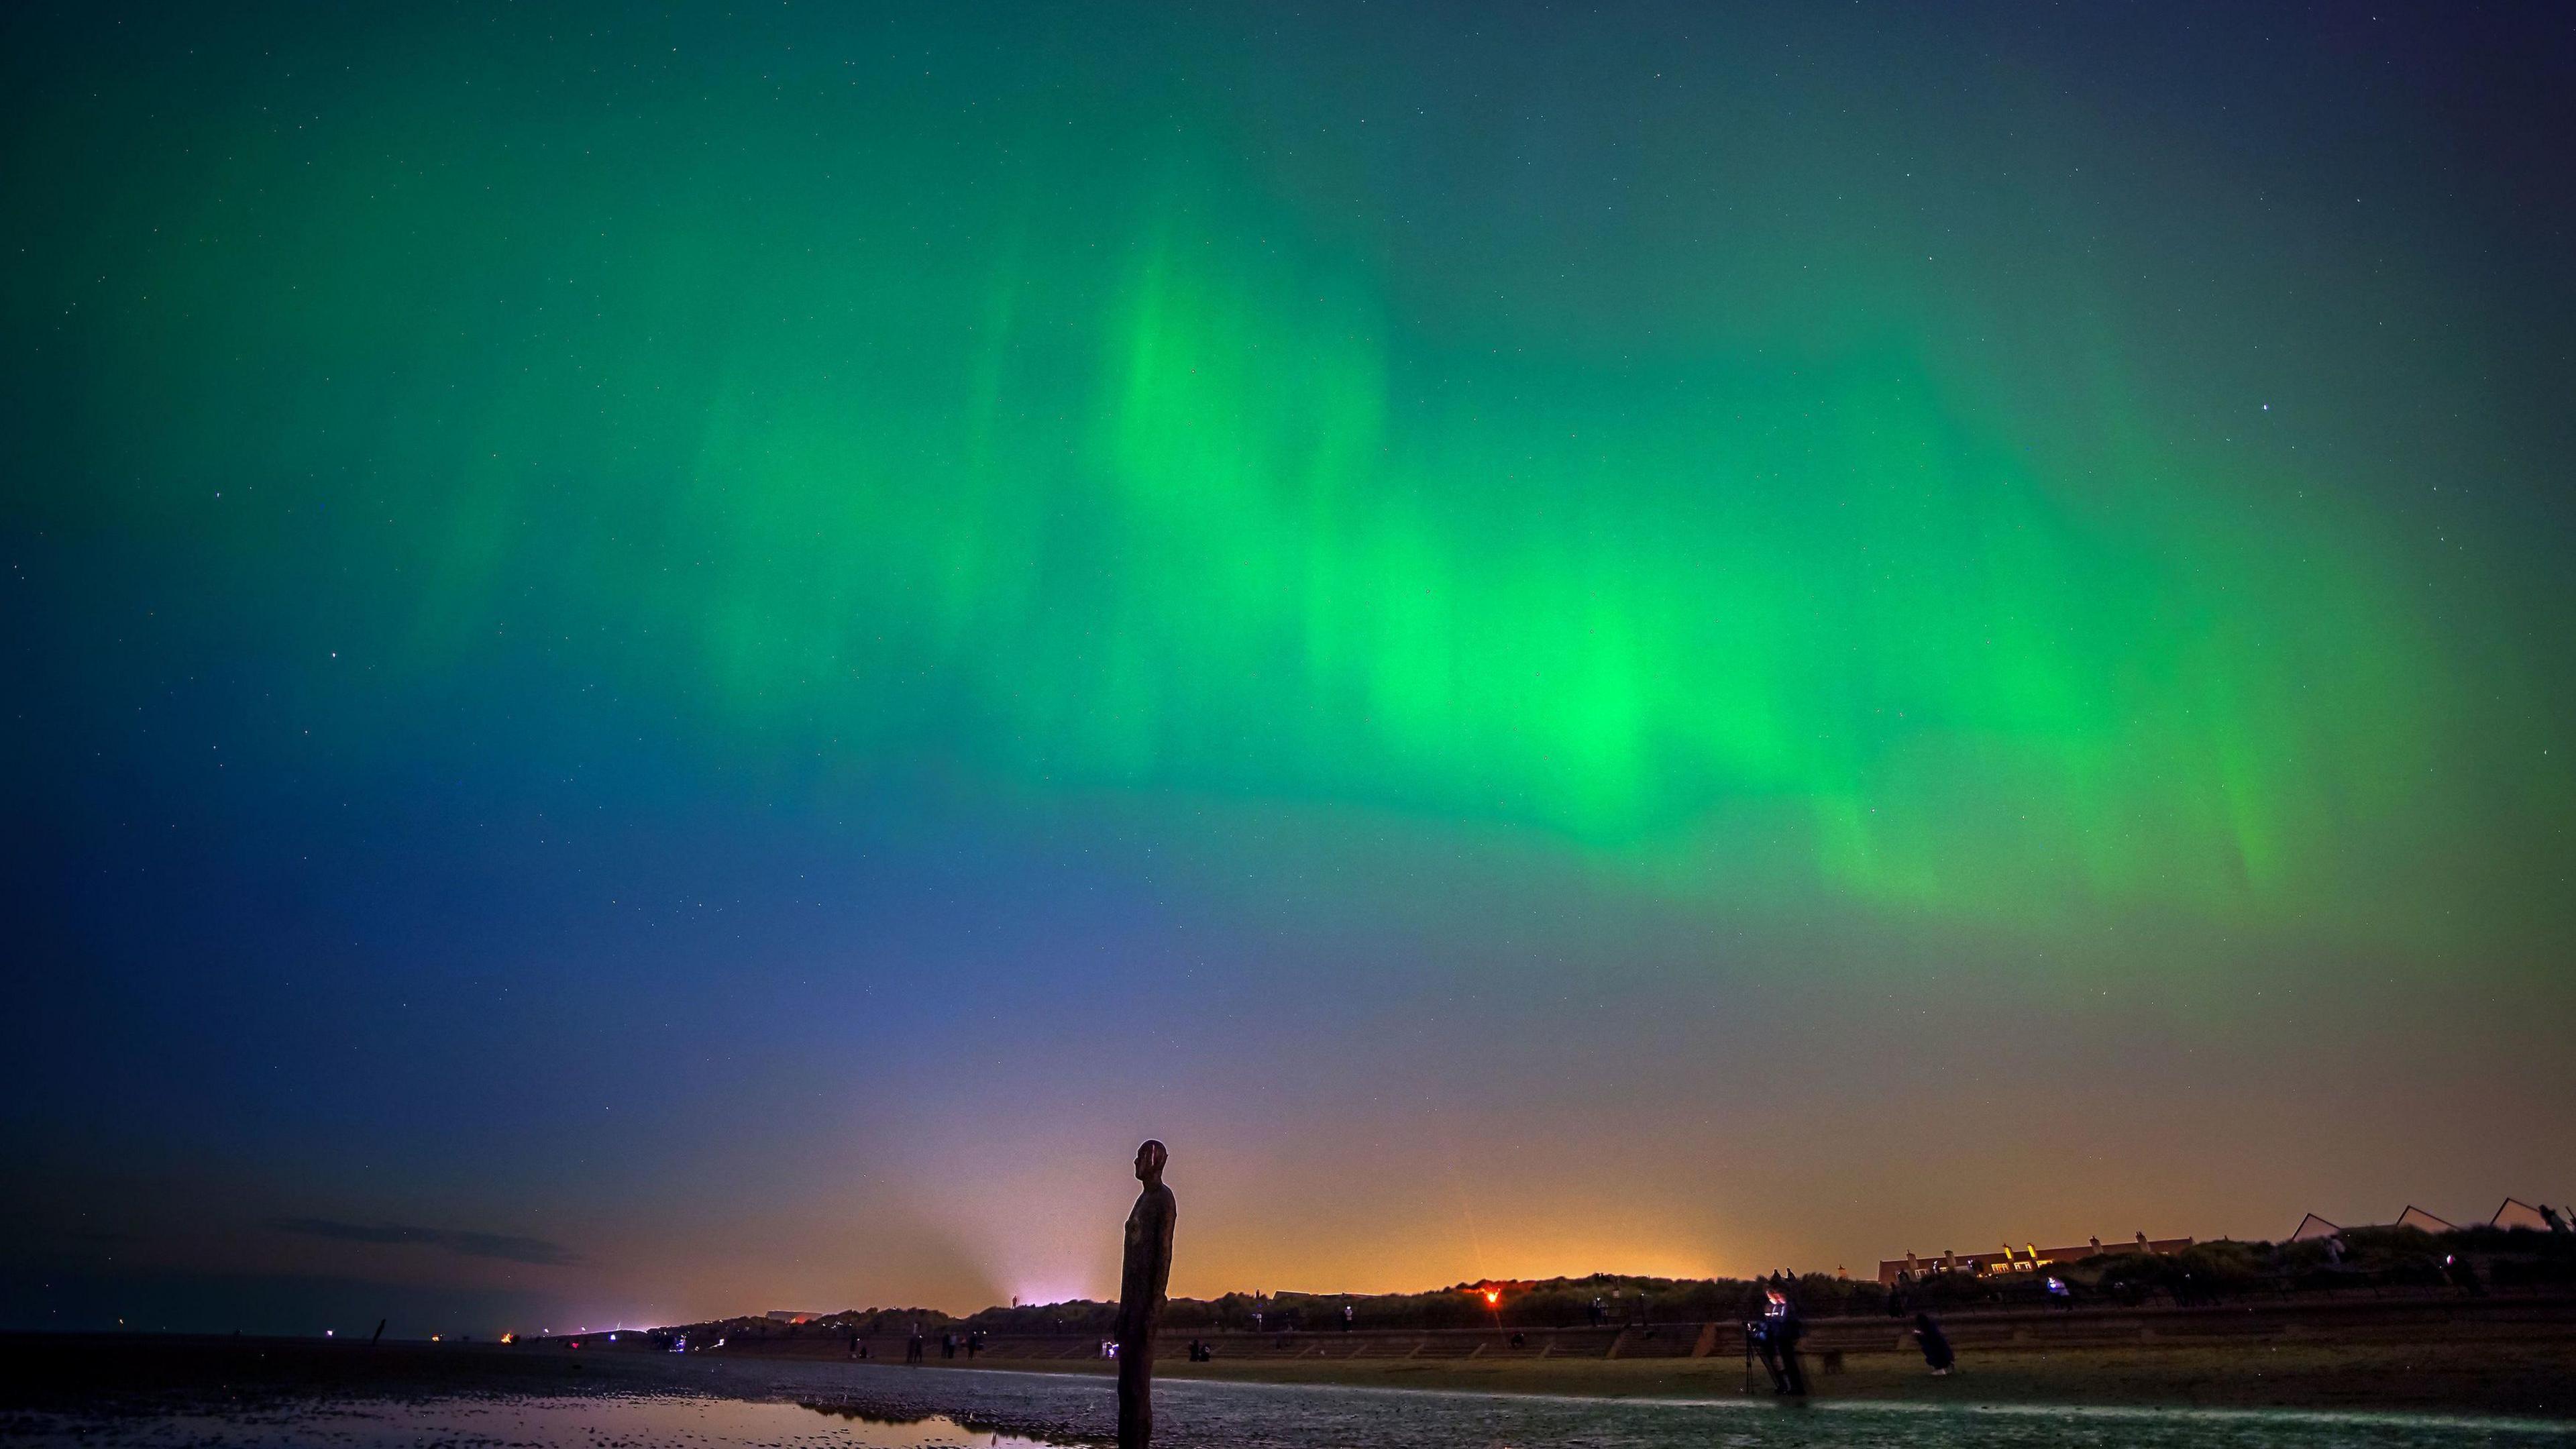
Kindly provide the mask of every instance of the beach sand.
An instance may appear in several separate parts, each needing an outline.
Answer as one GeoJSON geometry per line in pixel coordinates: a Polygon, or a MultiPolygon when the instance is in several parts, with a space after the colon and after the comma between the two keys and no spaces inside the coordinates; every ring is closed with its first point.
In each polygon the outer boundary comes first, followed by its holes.
{"type": "MultiPolygon", "coordinates": [[[[1813,1354],[1807,1359],[1815,1399],[1944,1404],[2444,1412],[2576,1420],[2576,1323],[2458,1324],[2407,1340],[2194,1342],[1963,1349],[1957,1374],[1934,1379],[1913,1352],[1846,1352],[1838,1373],[1813,1354]]],[[[692,1392],[774,1397],[792,1383],[825,1390],[842,1381],[915,1385],[928,1401],[1002,1374],[1109,1375],[1100,1360],[1012,1361],[933,1363],[911,1370],[879,1363],[865,1369],[808,1353],[665,1354],[588,1346],[577,1353],[555,1346],[323,1345],[312,1341],[0,1335],[0,1409],[110,1409],[131,1414],[208,1401],[280,1401],[359,1394],[425,1398],[457,1393],[583,1393],[685,1385],[692,1392]]],[[[1190,1364],[1173,1342],[1156,1368],[1162,1383],[1208,1380],[1629,1399],[1710,1399],[1771,1398],[1758,1364],[1748,1376],[1741,1357],[1530,1360],[1297,1359],[1190,1364]]]]}
{"type": "MultiPolygon", "coordinates": [[[[1977,1350],[1963,1353],[1957,1372],[1936,1379],[1915,1353],[1846,1354],[1841,1373],[1824,1373],[1817,1355],[1806,1360],[1814,1398],[1920,1402],[2373,1410],[2443,1410],[2545,1417],[2576,1417],[2576,1336],[2476,1336],[2403,1343],[2193,1344],[1977,1350]]],[[[1158,1377],[1622,1397],[1724,1397],[1770,1393],[1761,1367],[1734,1358],[1416,1363],[1388,1360],[1157,1364],[1158,1377]]]]}

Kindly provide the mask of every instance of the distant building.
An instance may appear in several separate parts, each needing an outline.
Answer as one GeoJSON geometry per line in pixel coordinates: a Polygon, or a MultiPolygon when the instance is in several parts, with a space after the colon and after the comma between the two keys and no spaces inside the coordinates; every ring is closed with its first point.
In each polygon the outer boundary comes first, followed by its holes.
{"type": "MultiPolygon", "coordinates": [[[[2486,1224],[2505,1229],[2524,1228],[2540,1231],[2552,1231],[2552,1225],[2540,1210],[2518,1199],[2507,1197],[2486,1224]]],[[[2374,1224],[2365,1226],[2409,1227],[2433,1234],[2459,1231],[2459,1226],[2411,1204],[2390,1224],[2374,1224]]],[[[2311,1213],[2305,1216],[2287,1241],[2304,1241],[2335,1236],[2346,1230],[2342,1227],[2311,1213]]]]}
{"type": "Polygon", "coordinates": [[[1908,1278],[1918,1281],[1933,1276],[1956,1273],[1979,1276],[2038,1271],[2049,1264],[2070,1263],[2104,1253],[2142,1252],[2169,1254],[2191,1247],[2195,1240],[2188,1237],[2150,1241],[2142,1231],[2131,1241],[2107,1244],[2095,1237],[2086,1244],[2042,1250],[2032,1245],[2016,1252],[2006,1244],[2001,1252],[1960,1254],[1946,1250],[1938,1256],[1920,1257],[1910,1252],[1901,1258],[1880,1261],[1877,1281],[1890,1287],[1908,1278]]]}
{"type": "Polygon", "coordinates": [[[2491,1220],[2491,1226],[2508,1229],[2525,1228],[2547,1232],[2552,1228],[2543,1214],[2533,1206],[2508,1197],[2491,1220]]]}

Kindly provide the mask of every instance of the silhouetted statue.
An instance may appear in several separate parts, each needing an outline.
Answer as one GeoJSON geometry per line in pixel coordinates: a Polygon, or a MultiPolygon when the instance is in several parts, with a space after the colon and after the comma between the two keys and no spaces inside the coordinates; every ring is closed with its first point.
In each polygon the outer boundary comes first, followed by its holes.
{"type": "Polygon", "coordinates": [[[1159,1140],[1147,1140],[1137,1150],[1134,1172],[1144,1186],[1125,1225],[1121,1292],[1116,1328],[1118,1368],[1118,1442],[1121,1449],[1146,1449],[1151,1437],[1151,1387],[1153,1338],[1164,1303],[1171,1265],[1176,1208],[1173,1193],[1161,1182],[1168,1151],[1159,1140]]]}

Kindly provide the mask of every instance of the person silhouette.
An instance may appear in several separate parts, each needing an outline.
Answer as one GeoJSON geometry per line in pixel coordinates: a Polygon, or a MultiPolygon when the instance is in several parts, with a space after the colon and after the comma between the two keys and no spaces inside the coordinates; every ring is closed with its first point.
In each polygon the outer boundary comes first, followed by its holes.
{"type": "Polygon", "coordinates": [[[1125,1224],[1121,1290],[1116,1326],[1118,1374],[1118,1449],[1146,1449],[1151,1437],[1151,1387],[1153,1338],[1163,1306],[1171,1267],[1176,1213],[1175,1197],[1162,1180],[1169,1153],[1160,1140],[1146,1140],[1137,1150],[1133,1173],[1144,1186],[1125,1224]]]}
{"type": "Polygon", "coordinates": [[[1927,1311],[1915,1313],[1913,1336],[1917,1339],[1930,1372],[1936,1376],[1948,1376],[1955,1363],[1955,1352],[1934,1316],[1927,1311]]]}
{"type": "MultiPolygon", "coordinates": [[[[1808,1389],[1797,1347],[1803,1335],[1803,1322],[1794,1302],[1778,1288],[1766,1289],[1766,1341],[1776,1353],[1778,1366],[1774,1372],[1775,1391],[1798,1397],[1806,1396],[1808,1389]]],[[[1766,1367],[1771,1361],[1771,1355],[1766,1354],[1766,1367]]]]}

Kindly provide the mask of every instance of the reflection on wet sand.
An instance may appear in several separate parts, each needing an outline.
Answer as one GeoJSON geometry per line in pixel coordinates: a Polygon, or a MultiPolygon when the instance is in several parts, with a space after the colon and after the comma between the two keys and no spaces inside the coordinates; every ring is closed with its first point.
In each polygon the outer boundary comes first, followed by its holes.
{"type": "Polygon", "coordinates": [[[346,1400],[250,1410],[104,1418],[51,1414],[12,1416],[2,1432],[16,1444],[104,1449],[269,1449],[279,1445],[328,1446],[332,1449],[398,1449],[431,1445],[455,1449],[854,1449],[1046,1449],[1049,1442],[971,1426],[944,1415],[903,1413],[840,1403],[791,1404],[668,1395],[513,1396],[410,1400],[346,1400]]]}
{"type": "Polygon", "coordinates": [[[1034,1445],[1075,1446],[1082,1441],[1016,1435],[997,1429],[981,1428],[945,1415],[904,1411],[866,1403],[799,1401],[798,1408],[876,1428],[906,1431],[913,1436],[896,1439],[869,1438],[858,1441],[873,1446],[951,1445],[1002,1446],[1034,1445]]]}

